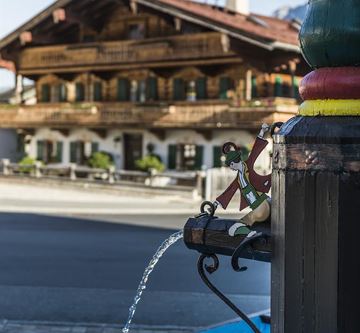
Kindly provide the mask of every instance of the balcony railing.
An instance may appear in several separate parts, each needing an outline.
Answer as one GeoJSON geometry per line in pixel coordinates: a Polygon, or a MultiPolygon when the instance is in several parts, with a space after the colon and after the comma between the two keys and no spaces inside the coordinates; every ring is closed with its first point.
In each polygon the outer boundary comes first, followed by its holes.
{"type": "Polygon", "coordinates": [[[189,36],[178,36],[163,38],[156,38],[137,41],[125,41],[103,42],[49,46],[28,48],[21,53],[20,62],[20,71],[35,71],[41,69],[45,69],[94,66],[99,67],[105,65],[109,65],[163,61],[179,60],[186,59],[197,59],[222,56],[231,56],[233,52],[229,51],[225,52],[221,40],[221,34],[217,33],[202,33],[189,36]]]}
{"type": "Polygon", "coordinates": [[[171,128],[256,128],[263,122],[281,121],[286,120],[297,112],[297,104],[287,103],[267,99],[266,103],[260,101],[257,106],[249,104],[244,106],[235,107],[224,101],[194,102],[186,102],[170,104],[166,103],[150,104],[112,103],[57,104],[47,103],[29,106],[21,105],[0,105],[0,127],[23,127],[27,128],[47,126],[60,127],[74,126],[91,127],[114,127],[171,128]]]}

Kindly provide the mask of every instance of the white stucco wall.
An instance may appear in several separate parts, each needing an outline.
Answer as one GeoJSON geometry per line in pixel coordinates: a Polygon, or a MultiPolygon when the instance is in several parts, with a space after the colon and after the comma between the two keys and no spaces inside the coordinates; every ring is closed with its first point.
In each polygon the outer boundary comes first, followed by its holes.
{"type": "MultiPolygon", "coordinates": [[[[123,144],[124,145],[123,135],[127,133],[132,134],[143,134],[143,154],[147,153],[146,147],[151,142],[154,146],[154,152],[160,156],[165,165],[168,165],[168,145],[173,144],[194,144],[204,146],[204,153],[203,160],[205,169],[213,167],[213,146],[221,146],[226,142],[230,141],[235,143],[240,146],[251,147],[255,139],[254,135],[246,131],[226,130],[215,130],[212,136],[212,140],[208,141],[200,134],[193,130],[167,130],[165,140],[161,140],[156,136],[150,132],[145,130],[128,130],[112,129],[107,131],[106,138],[103,138],[93,131],[86,129],[72,129],[66,137],[61,132],[52,130],[48,128],[41,128],[36,131],[30,145],[29,153],[32,157],[36,157],[37,152],[36,144],[37,140],[63,141],[63,153],[62,164],[69,164],[70,153],[69,150],[70,142],[79,140],[99,143],[99,150],[111,153],[114,157],[117,168],[123,168],[124,164],[123,144]]],[[[262,169],[270,163],[269,151],[271,151],[271,145],[269,145],[264,153],[262,153],[257,161],[257,165],[262,169]]]]}

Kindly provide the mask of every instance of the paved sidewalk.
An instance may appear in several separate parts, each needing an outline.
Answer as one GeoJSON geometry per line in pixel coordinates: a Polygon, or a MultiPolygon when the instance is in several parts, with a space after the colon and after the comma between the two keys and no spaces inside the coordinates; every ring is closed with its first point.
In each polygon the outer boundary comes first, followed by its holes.
{"type": "MultiPolygon", "coordinates": [[[[120,223],[125,221],[133,225],[174,229],[178,229],[182,227],[189,216],[193,216],[199,212],[200,201],[194,200],[190,197],[188,200],[174,196],[167,196],[157,197],[152,196],[118,195],[107,193],[100,193],[95,190],[89,190],[87,191],[61,187],[57,188],[42,184],[38,186],[29,184],[13,184],[4,179],[0,179],[0,213],[12,213],[35,214],[69,216],[116,223],[120,223]]],[[[241,218],[238,208],[238,200],[234,200],[226,211],[220,208],[216,211],[219,216],[225,215],[229,218],[241,218]]]]}
{"type": "MultiPolygon", "coordinates": [[[[9,321],[3,319],[0,323],[0,332],[3,333],[122,333],[122,326],[118,325],[98,324],[73,323],[43,322],[9,321]]],[[[135,327],[130,330],[130,333],[191,333],[196,332],[191,328],[161,327],[135,327]]]]}

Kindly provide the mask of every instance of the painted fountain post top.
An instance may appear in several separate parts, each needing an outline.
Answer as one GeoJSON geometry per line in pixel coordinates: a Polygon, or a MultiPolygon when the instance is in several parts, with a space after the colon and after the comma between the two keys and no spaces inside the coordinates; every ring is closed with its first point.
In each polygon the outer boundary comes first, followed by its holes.
{"type": "Polygon", "coordinates": [[[354,245],[359,234],[360,160],[360,0],[310,0],[306,18],[300,33],[300,42],[304,57],[314,70],[303,79],[300,88],[300,93],[304,101],[300,107],[298,116],[288,121],[282,128],[275,139],[274,149],[273,178],[272,234],[274,247],[272,265],[272,280],[271,333],[291,333],[356,332],[359,318],[358,307],[358,296],[360,292],[360,264],[352,256],[354,245]]]}
{"type": "Polygon", "coordinates": [[[309,8],[300,33],[300,42],[303,55],[312,68],[327,67],[335,67],[360,65],[360,4],[359,0],[309,0],[309,8]]]}
{"type": "Polygon", "coordinates": [[[360,0],[309,0],[309,7],[301,29],[299,38],[302,52],[304,57],[314,71],[305,76],[300,85],[300,94],[304,102],[300,107],[299,114],[305,116],[360,116],[360,7],[360,0]]]}

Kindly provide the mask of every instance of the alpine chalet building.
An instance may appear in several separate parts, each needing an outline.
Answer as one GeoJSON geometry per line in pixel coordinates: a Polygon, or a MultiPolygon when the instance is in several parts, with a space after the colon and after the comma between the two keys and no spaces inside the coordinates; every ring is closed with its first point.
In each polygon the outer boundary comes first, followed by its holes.
{"type": "Polygon", "coordinates": [[[136,160],[152,152],[160,157],[169,170],[189,170],[221,166],[221,147],[224,142],[232,141],[248,150],[263,122],[271,123],[287,120],[296,113],[298,101],[298,82],[308,69],[300,56],[297,37],[299,25],[295,20],[291,22],[249,13],[246,0],[228,0],[224,8],[183,0],[59,0],[0,41],[0,65],[16,72],[16,104],[0,104],[0,124],[2,128],[13,129],[17,131],[20,151],[47,163],[84,164],[94,151],[103,151],[112,155],[118,169],[134,169],[136,160]],[[36,103],[31,105],[24,104],[22,83],[24,77],[33,80],[36,88],[36,103]]]}

